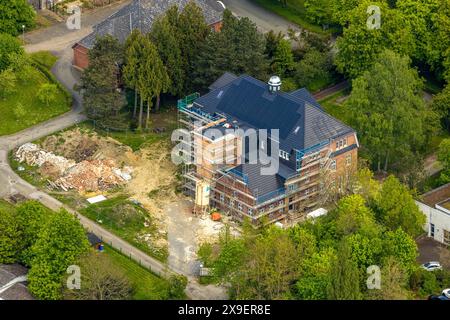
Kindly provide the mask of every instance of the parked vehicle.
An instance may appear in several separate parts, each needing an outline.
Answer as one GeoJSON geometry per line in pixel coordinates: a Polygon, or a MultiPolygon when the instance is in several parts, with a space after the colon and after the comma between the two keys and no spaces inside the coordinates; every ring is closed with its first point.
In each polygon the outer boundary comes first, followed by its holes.
{"type": "Polygon", "coordinates": [[[442,292],[442,295],[448,297],[446,298],[450,298],[450,288],[446,289],[445,288],[442,292]]]}
{"type": "Polygon", "coordinates": [[[422,264],[422,268],[428,271],[442,270],[442,267],[440,263],[435,261],[430,261],[432,262],[429,262],[422,264]]]}
{"type": "Polygon", "coordinates": [[[450,300],[450,298],[447,297],[443,295],[437,296],[439,295],[430,295],[428,298],[428,300],[441,300],[446,301],[450,300]]]}

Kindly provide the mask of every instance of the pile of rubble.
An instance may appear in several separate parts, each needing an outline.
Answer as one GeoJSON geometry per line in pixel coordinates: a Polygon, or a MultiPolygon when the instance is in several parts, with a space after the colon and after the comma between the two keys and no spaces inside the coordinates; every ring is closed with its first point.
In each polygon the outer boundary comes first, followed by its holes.
{"type": "Polygon", "coordinates": [[[21,163],[24,162],[29,165],[41,167],[45,165],[46,166],[50,166],[60,175],[64,174],[66,170],[77,164],[74,160],[69,160],[65,158],[43,150],[38,146],[34,144],[30,143],[26,143],[18,148],[15,154],[15,159],[21,163]]]}
{"type": "Polygon", "coordinates": [[[24,162],[29,165],[38,166],[43,173],[47,176],[54,177],[53,181],[48,180],[51,187],[61,189],[65,191],[72,189],[82,192],[88,191],[93,192],[101,190],[106,190],[112,187],[118,186],[131,179],[132,168],[126,166],[121,169],[117,168],[115,161],[111,160],[86,160],[76,163],[76,162],[43,150],[35,144],[28,143],[18,148],[15,154],[16,159],[20,162],[24,162]]]}

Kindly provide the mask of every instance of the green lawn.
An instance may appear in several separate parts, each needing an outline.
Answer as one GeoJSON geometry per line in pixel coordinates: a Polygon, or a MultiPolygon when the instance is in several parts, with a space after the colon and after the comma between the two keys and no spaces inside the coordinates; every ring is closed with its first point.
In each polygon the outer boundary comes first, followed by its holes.
{"type": "Polygon", "coordinates": [[[137,238],[137,234],[144,234],[153,236],[157,236],[157,229],[147,211],[139,206],[127,200],[127,197],[123,195],[92,205],[80,210],[82,214],[96,222],[101,221],[101,225],[115,234],[141,250],[163,262],[167,260],[168,253],[166,248],[163,249],[150,246],[150,242],[137,238]],[[147,227],[143,226],[146,221],[150,225],[147,227]]]}
{"type": "Polygon", "coordinates": [[[339,102],[338,100],[343,98],[344,97],[348,94],[348,89],[344,89],[336,93],[335,94],[324,99],[319,101],[320,105],[324,108],[327,113],[347,124],[348,124],[348,119],[349,113],[347,109],[344,104],[339,102]]]}
{"type": "Polygon", "coordinates": [[[137,300],[161,300],[168,299],[168,290],[169,286],[166,280],[155,275],[145,268],[141,266],[136,262],[116,251],[110,247],[106,245],[105,250],[102,254],[106,254],[117,267],[124,272],[134,289],[133,298],[137,300]]]}
{"type": "Polygon", "coordinates": [[[304,4],[304,0],[291,0],[287,1],[287,6],[283,7],[279,1],[275,0],[251,0],[267,10],[275,13],[289,21],[296,24],[301,27],[308,30],[312,31],[316,33],[325,34],[329,34],[335,31],[334,29],[330,29],[326,31],[323,30],[322,27],[311,23],[307,20],[307,15],[305,11],[304,4]]]}
{"type": "Polygon", "coordinates": [[[14,211],[15,209],[15,207],[9,203],[5,201],[0,199],[0,211],[14,211]]]}
{"type": "MultiPolygon", "coordinates": [[[[48,69],[52,66],[57,59],[51,59],[48,55],[40,53],[36,59],[38,60],[42,59],[42,64],[38,67],[33,67],[28,81],[18,82],[16,93],[10,95],[5,98],[0,98],[0,136],[14,133],[54,117],[70,110],[70,102],[66,92],[59,90],[55,102],[48,106],[37,99],[37,92],[42,84],[51,82],[48,69]],[[19,117],[14,113],[14,109],[20,103],[26,108],[26,115],[19,117]],[[47,75],[44,73],[47,67],[47,75]]],[[[32,56],[32,61],[36,61],[32,56]]]]}

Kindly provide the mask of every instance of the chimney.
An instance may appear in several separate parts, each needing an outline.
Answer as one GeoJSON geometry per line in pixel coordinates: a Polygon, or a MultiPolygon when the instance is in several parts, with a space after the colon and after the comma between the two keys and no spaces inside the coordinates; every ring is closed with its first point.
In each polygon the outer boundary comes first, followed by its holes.
{"type": "Polygon", "coordinates": [[[281,90],[281,85],[282,83],[280,77],[276,76],[272,76],[269,80],[268,82],[269,90],[271,93],[275,93],[281,90]]]}

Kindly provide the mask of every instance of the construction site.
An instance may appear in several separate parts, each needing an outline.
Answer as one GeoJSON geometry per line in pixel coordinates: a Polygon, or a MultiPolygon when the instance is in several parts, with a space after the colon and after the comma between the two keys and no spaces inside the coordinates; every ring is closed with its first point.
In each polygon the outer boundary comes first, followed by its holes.
{"type": "MultiPolygon", "coordinates": [[[[183,192],[194,199],[194,214],[218,211],[236,221],[241,222],[247,218],[254,226],[275,223],[285,226],[292,225],[304,220],[308,214],[324,205],[331,194],[339,191],[350,172],[356,169],[357,149],[358,143],[355,132],[325,113],[306,96],[303,100],[303,109],[300,103],[283,93],[290,107],[300,108],[295,115],[299,120],[298,124],[286,119],[277,126],[277,115],[269,116],[266,124],[257,117],[260,106],[276,101],[278,89],[261,90],[261,101],[255,101],[255,110],[250,113],[241,112],[251,104],[245,90],[237,90],[247,80],[254,87],[264,86],[247,78],[236,78],[230,84],[220,87],[201,97],[196,93],[178,101],[178,117],[179,127],[186,130],[185,137],[179,140],[183,147],[179,155],[183,158],[183,192]],[[243,136],[239,130],[259,129],[250,123],[264,124],[264,128],[281,128],[281,139],[285,139],[291,150],[280,144],[279,154],[270,156],[279,159],[279,168],[277,174],[261,175],[262,163],[251,164],[247,162],[250,153],[246,135],[243,136]],[[307,123],[304,119],[309,118],[309,112],[313,115],[311,123],[307,123]],[[281,125],[287,125],[292,122],[292,128],[285,130],[281,125]],[[245,101],[242,106],[235,101],[245,101]],[[310,133],[309,126],[316,132],[310,133]],[[302,139],[312,140],[304,143],[302,139]],[[304,137],[312,134],[312,138],[304,137]]],[[[258,139],[256,149],[263,149],[266,143],[269,150],[270,138],[264,141],[258,139]]]]}
{"type": "MultiPolygon", "coordinates": [[[[160,249],[169,247],[167,234],[171,224],[176,225],[185,222],[197,225],[193,233],[194,242],[188,245],[196,245],[216,238],[220,231],[224,226],[224,222],[211,220],[209,215],[193,218],[191,208],[184,214],[178,214],[173,217],[168,217],[167,208],[186,199],[176,191],[181,182],[177,177],[177,168],[170,159],[171,144],[165,137],[144,145],[135,152],[128,146],[110,137],[101,136],[94,131],[76,127],[47,137],[36,142],[22,145],[13,152],[12,157],[17,162],[16,169],[20,175],[26,177],[37,176],[34,182],[45,187],[49,193],[61,199],[83,213],[85,212],[99,223],[113,223],[116,230],[122,229],[129,234],[134,233],[133,239],[140,243],[147,243],[150,247],[160,249]],[[90,199],[103,199],[105,204],[101,203],[95,204],[98,208],[94,210],[89,203],[90,199]],[[136,227],[136,221],[141,221],[141,227],[136,227]],[[137,204],[144,209],[134,208],[137,204]],[[149,220],[155,225],[149,226],[149,220]],[[141,216],[144,211],[147,217],[141,216]]],[[[183,237],[181,231],[173,237],[179,239],[183,237]]]]}

